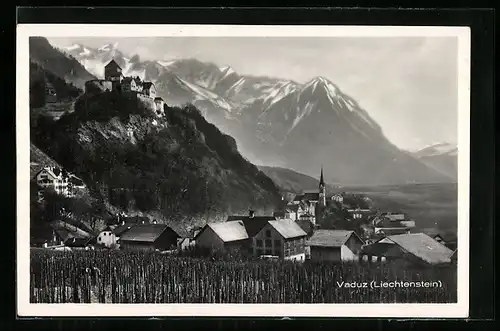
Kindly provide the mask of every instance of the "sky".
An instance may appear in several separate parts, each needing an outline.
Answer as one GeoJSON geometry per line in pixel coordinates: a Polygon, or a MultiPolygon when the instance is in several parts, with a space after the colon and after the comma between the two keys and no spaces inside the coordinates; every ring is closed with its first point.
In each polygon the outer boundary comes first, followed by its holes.
{"type": "Polygon", "coordinates": [[[169,60],[183,58],[194,58],[224,66],[229,65],[240,74],[275,77],[294,80],[299,83],[304,83],[317,76],[324,76],[337,85],[343,92],[356,100],[382,128],[387,138],[401,149],[416,150],[438,142],[457,143],[458,99],[458,38],[454,37],[286,37],[178,37],[152,38],[86,37],[64,38],[48,38],[53,46],[62,47],[78,43],[91,47],[99,47],[107,43],[118,43],[118,48],[124,53],[130,55],[138,54],[142,60],[169,60]]]}

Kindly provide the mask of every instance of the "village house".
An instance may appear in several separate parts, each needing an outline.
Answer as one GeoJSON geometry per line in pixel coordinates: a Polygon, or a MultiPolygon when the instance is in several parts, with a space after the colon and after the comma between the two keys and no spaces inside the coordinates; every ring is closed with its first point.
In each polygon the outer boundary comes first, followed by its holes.
{"type": "Polygon", "coordinates": [[[68,195],[68,176],[65,174],[63,169],[58,167],[45,167],[37,173],[35,177],[37,185],[42,189],[40,191],[42,194],[44,189],[51,188],[58,194],[66,196],[68,195]]]}
{"type": "Polygon", "coordinates": [[[159,250],[163,251],[172,249],[177,247],[177,239],[181,236],[166,224],[136,224],[119,236],[118,243],[120,245],[120,249],[129,250],[138,250],[142,251],[159,250]]]}
{"type": "Polygon", "coordinates": [[[115,234],[112,229],[109,226],[99,233],[96,239],[97,244],[104,247],[109,248],[117,247],[117,238],[115,234]]]}
{"type": "Polygon", "coordinates": [[[347,209],[347,211],[351,217],[353,220],[365,218],[367,217],[373,213],[371,209],[353,208],[355,209],[347,209]]]}
{"type": "Polygon", "coordinates": [[[261,230],[257,232],[253,238],[253,252],[255,256],[267,255],[265,256],[277,256],[282,259],[289,260],[294,260],[301,261],[305,260],[305,242],[307,235],[295,221],[289,220],[270,220],[264,225],[261,230]]]}
{"type": "Polygon", "coordinates": [[[198,232],[194,239],[196,247],[213,251],[221,251],[230,252],[242,249],[248,252],[250,243],[250,238],[244,225],[243,221],[225,221],[227,222],[213,223],[208,223],[198,232]]]}
{"type": "Polygon", "coordinates": [[[43,199],[43,195],[46,189],[52,189],[56,193],[68,197],[73,197],[86,188],[86,187],[82,180],[76,176],[64,170],[63,168],[51,166],[52,167],[45,167],[37,172],[34,179],[39,188],[38,193],[38,198],[40,202],[43,199]]]}
{"type": "Polygon", "coordinates": [[[343,203],[344,198],[342,193],[336,193],[332,195],[331,200],[341,204],[343,203]]]}
{"type": "Polygon", "coordinates": [[[278,219],[286,219],[297,220],[303,215],[307,214],[308,211],[303,202],[301,202],[296,204],[294,203],[287,204],[282,210],[276,211],[272,215],[278,219]]]}
{"type": "Polygon", "coordinates": [[[316,230],[312,236],[307,242],[307,244],[310,248],[310,260],[315,261],[343,262],[350,261],[357,261],[359,254],[364,243],[362,239],[353,231],[343,230],[316,230]]]}
{"type": "Polygon", "coordinates": [[[390,261],[401,264],[402,267],[430,265],[439,265],[451,263],[451,257],[453,253],[449,248],[439,243],[428,235],[421,233],[412,233],[408,234],[393,235],[385,237],[372,244],[364,246],[360,255],[360,260],[365,262],[374,263],[390,261]]]}
{"type": "Polygon", "coordinates": [[[374,229],[374,234],[393,235],[409,233],[415,227],[415,223],[413,220],[407,219],[405,214],[399,213],[397,214],[385,213],[375,217],[372,222],[374,229]]]}

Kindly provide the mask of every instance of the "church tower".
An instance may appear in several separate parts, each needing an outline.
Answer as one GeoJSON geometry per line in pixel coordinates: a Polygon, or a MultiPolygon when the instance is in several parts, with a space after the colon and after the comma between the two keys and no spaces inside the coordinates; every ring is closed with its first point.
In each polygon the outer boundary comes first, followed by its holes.
{"type": "Polygon", "coordinates": [[[321,172],[319,186],[319,197],[318,202],[321,207],[325,207],[326,205],[326,189],[323,174],[323,167],[321,167],[321,172]]]}

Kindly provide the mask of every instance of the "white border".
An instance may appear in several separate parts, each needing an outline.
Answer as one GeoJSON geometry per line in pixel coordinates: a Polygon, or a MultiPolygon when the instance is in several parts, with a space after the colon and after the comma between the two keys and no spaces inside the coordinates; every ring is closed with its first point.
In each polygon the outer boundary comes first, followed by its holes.
{"type": "Polygon", "coordinates": [[[463,318],[468,317],[469,303],[469,191],[470,57],[470,29],[466,27],[421,27],[399,26],[286,26],[168,25],[36,24],[19,24],[17,28],[17,165],[17,226],[17,307],[19,316],[248,316],[347,317],[372,317],[463,318]],[[63,37],[73,36],[114,37],[145,37],[208,36],[219,37],[228,36],[249,37],[253,36],[270,37],[356,37],[399,37],[403,36],[428,37],[459,37],[458,72],[459,105],[458,132],[458,239],[462,248],[458,256],[458,303],[454,304],[63,304],[30,304],[29,299],[30,268],[29,231],[29,179],[26,175],[29,171],[30,152],[29,144],[29,60],[28,36],[63,37]]]}

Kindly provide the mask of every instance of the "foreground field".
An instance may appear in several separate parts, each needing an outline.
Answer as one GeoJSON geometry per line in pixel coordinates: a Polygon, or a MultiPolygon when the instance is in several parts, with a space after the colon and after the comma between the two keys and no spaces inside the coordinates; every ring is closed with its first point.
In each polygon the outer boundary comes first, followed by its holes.
{"type": "Polygon", "coordinates": [[[68,252],[57,252],[42,250],[32,250],[31,258],[30,302],[37,303],[221,303],[443,303],[456,302],[456,268],[451,267],[416,270],[402,270],[393,266],[371,267],[354,264],[337,265],[325,264],[302,264],[287,262],[243,261],[235,259],[199,259],[187,257],[168,256],[157,253],[129,253],[120,251],[68,252]],[[341,283],[369,283],[373,281],[421,281],[440,282],[441,287],[417,288],[373,288],[368,287],[354,288],[339,287],[341,283]]]}

